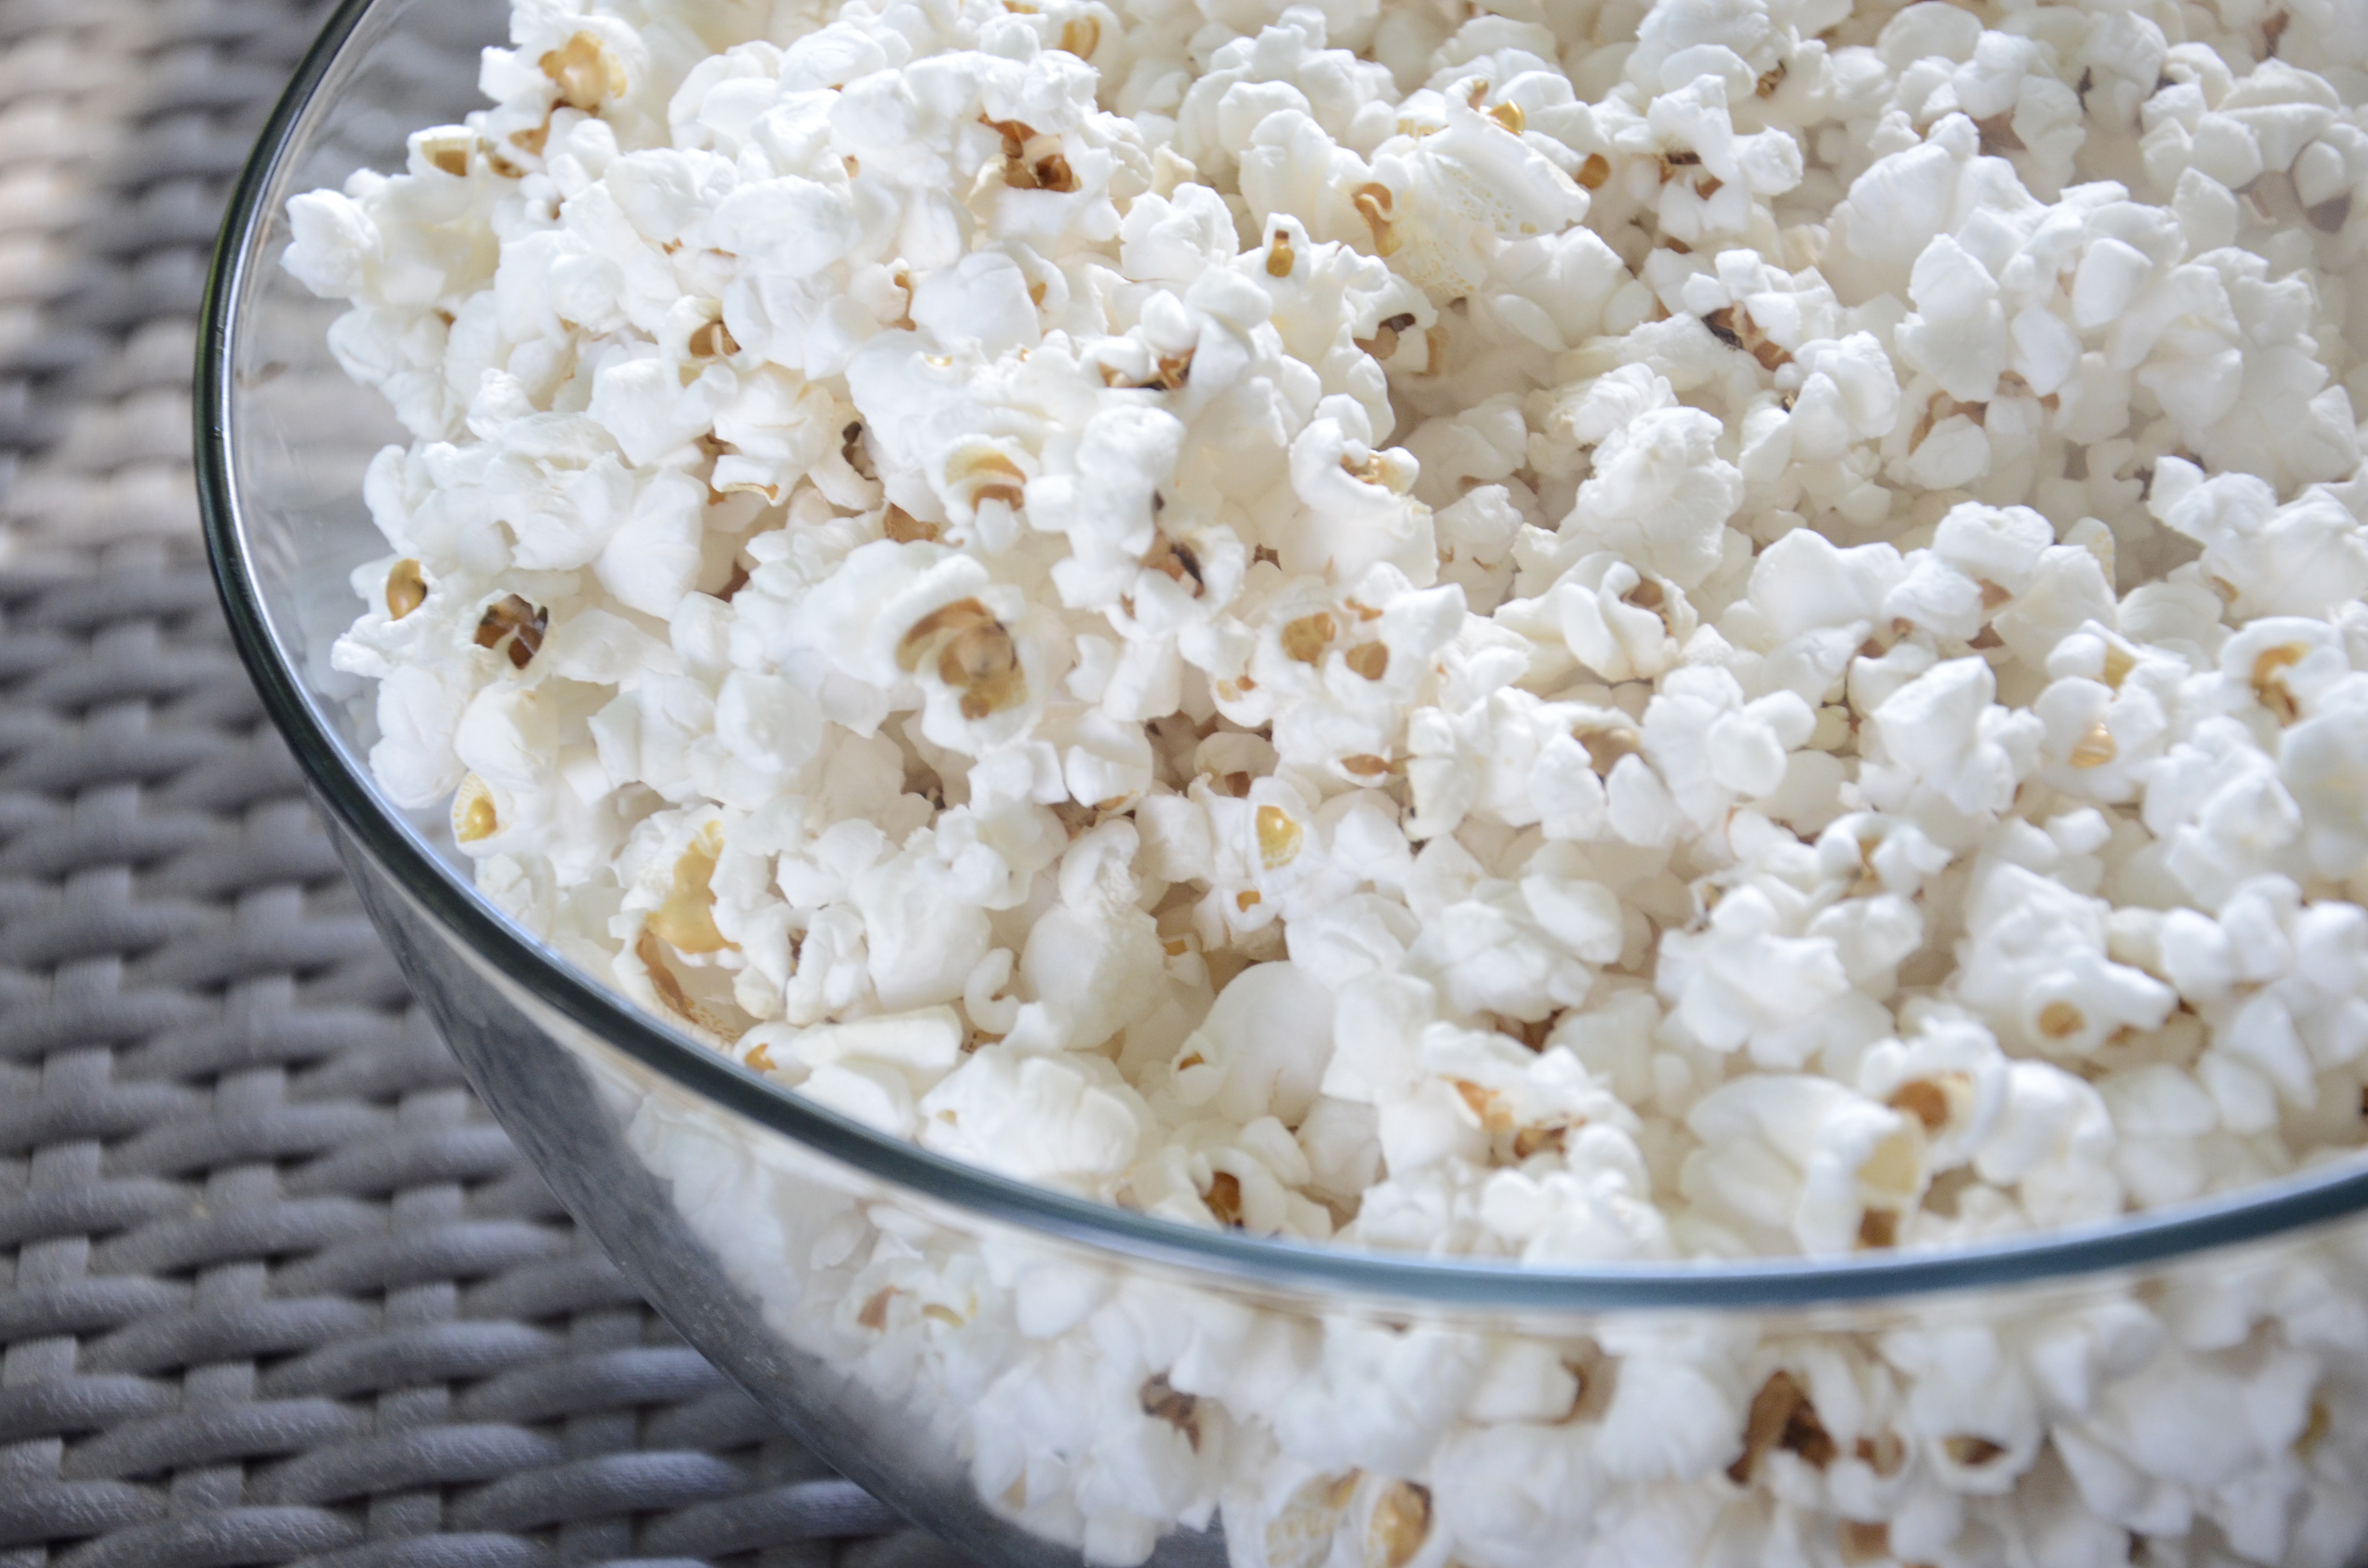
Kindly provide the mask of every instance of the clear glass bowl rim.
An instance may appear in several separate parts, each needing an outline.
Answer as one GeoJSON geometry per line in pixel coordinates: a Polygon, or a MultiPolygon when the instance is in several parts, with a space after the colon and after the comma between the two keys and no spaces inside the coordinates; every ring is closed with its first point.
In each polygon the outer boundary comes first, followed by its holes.
{"type": "Polygon", "coordinates": [[[195,461],[205,542],[236,649],[315,794],[343,830],[454,937],[552,1010],[692,1095],[881,1181],[968,1214],[1131,1259],[1217,1277],[1233,1286],[1369,1300],[1375,1308],[1418,1303],[1483,1312],[1742,1311],[1877,1304],[1921,1295],[2060,1283],[2130,1270],[2328,1223],[2368,1210],[2368,1161],[2351,1159],[2219,1198],[1994,1244],[1929,1253],[1865,1253],[1841,1258],[1559,1267],[1360,1251],[1201,1230],[1013,1180],[940,1156],[828,1112],[649,1017],[509,924],[380,800],[372,784],[351,766],[280,647],[247,556],[228,422],[235,399],[232,349],[249,277],[278,260],[258,253],[274,187],[312,106],[366,15],[401,0],[342,0],[296,69],[236,184],[216,244],[203,302],[195,392],[195,461]]]}

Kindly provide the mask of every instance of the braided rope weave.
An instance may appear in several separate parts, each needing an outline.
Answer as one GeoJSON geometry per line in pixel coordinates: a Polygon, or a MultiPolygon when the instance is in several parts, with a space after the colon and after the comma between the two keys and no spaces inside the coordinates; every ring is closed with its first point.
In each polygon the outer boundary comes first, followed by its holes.
{"type": "Polygon", "coordinates": [[[404,994],[231,651],[194,544],[187,389],[203,261],[228,184],[316,17],[279,0],[0,0],[0,1568],[265,1564],[460,1568],[618,1561],[796,1563],[801,1568],[944,1568],[960,1561],[815,1460],[663,1325],[550,1199],[404,994]]]}

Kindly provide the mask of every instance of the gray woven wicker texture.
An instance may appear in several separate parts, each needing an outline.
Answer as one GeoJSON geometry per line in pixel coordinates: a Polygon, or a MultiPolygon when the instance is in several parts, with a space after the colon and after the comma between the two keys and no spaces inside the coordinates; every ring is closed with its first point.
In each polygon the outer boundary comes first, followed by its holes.
{"type": "Polygon", "coordinates": [[[0,0],[0,1565],[436,1564],[436,1568],[649,1560],[896,1568],[959,1561],[829,1472],[666,1330],[546,1195],[404,995],[231,652],[194,546],[187,386],[202,263],[229,181],[318,17],[276,0],[0,0]]]}

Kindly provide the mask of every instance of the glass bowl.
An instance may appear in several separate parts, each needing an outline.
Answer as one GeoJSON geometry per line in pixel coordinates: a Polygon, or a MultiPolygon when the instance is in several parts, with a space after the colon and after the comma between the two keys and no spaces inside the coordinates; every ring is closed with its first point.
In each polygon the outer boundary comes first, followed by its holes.
{"type": "Polygon", "coordinates": [[[471,1078],[557,1193],[681,1332],[842,1471],[978,1557],[1009,1564],[1233,1562],[1251,1568],[1523,1568],[1542,1562],[2273,1563],[2354,1562],[2368,1525],[2368,1163],[2350,1158],[2237,1196],[1975,1249],[1795,1262],[1556,1269],[1307,1247],[1190,1228],[1015,1183],[871,1133],[678,1034],[542,947],[479,896],[440,817],[393,808],[363,765],[372,733],[362,682],[331,670],[327,650],[356,611],[347,574],[383,550],[360,498],[365,462],[400,426],[334,364],[324,334],[336,313],[279,268],[290,195],[403,163],[404,135],[476,108],[475,51],[504,36],[500,0],[345,0],[304,60],[235,191],[210,282],[197,392],[197,456],[207,538],[237,647],[307,778],[371,915],[471,1078]]]}

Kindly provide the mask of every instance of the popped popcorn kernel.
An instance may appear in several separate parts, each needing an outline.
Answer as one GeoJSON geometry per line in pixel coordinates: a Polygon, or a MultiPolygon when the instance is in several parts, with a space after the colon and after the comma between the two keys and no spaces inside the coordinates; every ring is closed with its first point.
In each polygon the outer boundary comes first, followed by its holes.
{"type": "Polygon", "coordinates": [[[549,610],[532,605],[513,592],[488,606],[479,620],[472,640],[481,648],[504,650],[509,664],[523,670],[541,649],[549,620],[549,610]]]}
{"type": "Polygon", "coordinates": [[[1419,1553],[1432,1528],[1432,1506],[1429,1488],[1415,1483],[1395,1480],[1386,1484],[1372,1506],[1365,1554],[1366,1568],[1404,1568],[1419,1553]]]}
{"type": "Polygon", "coordinates": [[[582,31],[572,34],[562,47],[543,53],[538,62],[539,70],[557,86],[562,102],[569,108],[587,112],[597,111],[608,98],[623,96],[628,86],[623,66],[609,45],[594,33],[582,31]]]}

